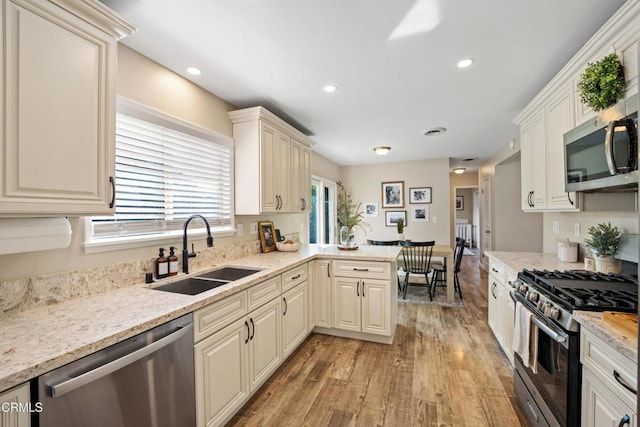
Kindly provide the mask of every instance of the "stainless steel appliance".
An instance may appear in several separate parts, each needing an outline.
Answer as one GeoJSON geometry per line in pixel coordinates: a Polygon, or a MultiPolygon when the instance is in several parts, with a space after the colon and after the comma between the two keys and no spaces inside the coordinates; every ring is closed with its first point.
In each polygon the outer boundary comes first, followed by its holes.
{"type": "Polygon", "coordinates": [[[576,191],[586,191],[628,189],[633,191],[637,190],[638,176],[637,138],[638,122],[638,106],[639,98],[636,94],[601,112],[595,119],[589,120],[576,128],[564,134],[565,152],[565,187],[567,192],[576,191]]]}
{"type": "Polygon", "coordinates": [[[39,427],[136,427],[140,426],[157,427],[190,427],[195,425],[195,400],[192,314],[189,314],[61,367],[38,378],[38,399],[43,405],[43,410],[38,416],[39,427]]]}
{"type": "Polygon", "coordinates": [[[637,266],[633,265],[633,270],[629,267],[629,274],[609,275],[583,271],[566,271],[524,270],[518,274],[518,280],[512,284],[511,297],[532,313],[532,323],[537,326],[537,372],[526,366],[520,355],[515,353],[515,364],[514,387],[517,399],[531,426],[562,426],[575,427],[580,426],[581,398],[581,374],[579,325],[572,317],[573,310],[637,312],[638,295],[637,266]]]}

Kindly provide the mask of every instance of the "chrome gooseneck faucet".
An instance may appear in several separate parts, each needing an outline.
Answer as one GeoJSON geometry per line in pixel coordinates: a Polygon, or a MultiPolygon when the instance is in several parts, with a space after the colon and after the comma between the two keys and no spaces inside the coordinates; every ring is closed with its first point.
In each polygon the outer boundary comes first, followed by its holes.
{"type": "Polygon", "coordinates": [[[206,218],[201,215],[197,214],[189,217],[185,220],[183,227],[183,239],[182,262],[182,268],[183,272],[187,274],[189,273],[188,266],[188,259],[196,256],[193,244],[192,245],[191,253],[188,252],[187,247],[187,229],[190,222],[193,218],[198,218],[202,219],[205,224],[207,232],[207,247],[213,247],[213,238],[210,230],[210,226],[206,218]]]}

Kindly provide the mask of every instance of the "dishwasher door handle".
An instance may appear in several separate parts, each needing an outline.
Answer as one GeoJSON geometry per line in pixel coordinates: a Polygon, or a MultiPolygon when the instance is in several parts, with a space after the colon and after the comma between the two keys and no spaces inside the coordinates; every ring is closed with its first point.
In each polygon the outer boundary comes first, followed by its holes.
{"type": "Polygon", "coordinates": [[[137,361],[173,343],[186,335],[191,334],[193,329],[192,325],[180,328],[174,332],[142,348],[92,370],[75,377],[54,385],[46,385],[52,398],[59,397],[87,384],[112,373],[137,361]]]}

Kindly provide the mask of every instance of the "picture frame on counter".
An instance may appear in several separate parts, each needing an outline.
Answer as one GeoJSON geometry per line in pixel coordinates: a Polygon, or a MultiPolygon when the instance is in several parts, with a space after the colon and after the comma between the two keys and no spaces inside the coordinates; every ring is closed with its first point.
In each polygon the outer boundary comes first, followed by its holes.
{"type": "Polygon", "coordinates": [[[415,187],[409,189],[409,204],[428,204],[432,203],[432,187],[415,187]]]}
{"type": "Polygon", "coordinates": [[[385,211],[385,225],[388,227],[397,227],[398,220],[402,219],[405,227],[407,226],[407,218],[406,211],[385,211]]]}
{"type": "Polygon", "coordinates": [[[265,221],[261,222],[258,222],[258,232],[261,245],[262,252],[265,253],[275,251],[277,250],[276,243],[276,234],[273,222],[271,221],[265,221]]]}

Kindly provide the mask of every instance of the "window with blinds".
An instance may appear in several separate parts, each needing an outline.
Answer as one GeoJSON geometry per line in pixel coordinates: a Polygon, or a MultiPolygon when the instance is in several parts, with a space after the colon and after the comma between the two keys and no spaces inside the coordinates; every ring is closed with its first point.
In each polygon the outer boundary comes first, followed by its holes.
{"type": "MultiPolygon", "coordinates": [[[[138,113],[136,117],[118,112],[116,119],[116,130],[115,215],[110,217],[94,217],[91,221],[92,240],[149,235],[169,235],[182,230],[184,220],[191,215],[198,214],[205,216],[209,222],[213,232],[234,230],[233,217],[233,145],[229,138],[207,132],[199,128],[192,132],[191,125],[176,123],[176,119],[160,118],[158,114],[138,113]]],[[[197,228],[197,222],[204,226],[203,222],[195,221],[190,228],[197,228]]]]}

